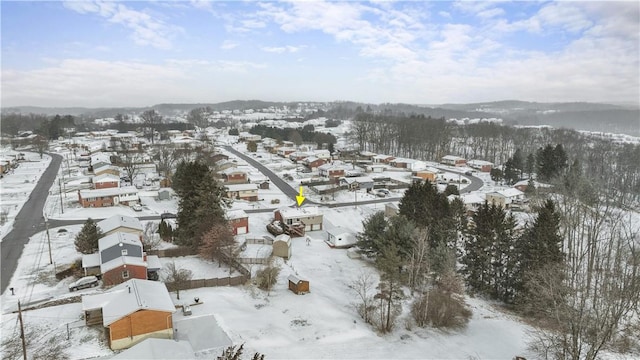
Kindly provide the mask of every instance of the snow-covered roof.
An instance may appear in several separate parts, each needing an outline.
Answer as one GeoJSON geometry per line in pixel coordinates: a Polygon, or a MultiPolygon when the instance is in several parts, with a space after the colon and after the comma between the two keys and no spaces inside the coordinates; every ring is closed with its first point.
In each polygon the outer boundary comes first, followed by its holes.
{"type": "Polygon", "coordinates": [[[95,253],[91,254],[86,254],[82,256],[82,268],[87,268],[100,266],[100,257],[99,253],[95,253]]]}
{"type": "Polygon", "coordinates": [[[459,160],[466,160],[463,158],[458,156],[450,155],[446,155],[442,157],[442,160],[454,160],[452,161],[459,160]]]}
{"type": "Polygon", "coordinates": [[[248,217],[247,213],[243,210],[239,209],[241,210],[235,210],[227,211],[227,219],[230,220],[246,218],[248,217]]]}
{"type": "Polygon", "coordinates": [[[381,160],[385,160],[390,158],[394,158],[393,156],[381,154],[379,154],[372,157],[375,159],[381,160]]]}
{"type": "Polygon", "coordinates": [[[347,184],[358,183],[369,183],[375,181],[370,177],[364,176],[360,176],[358,177],[348,177],[342,178],[347,184]]]}
{"type": "Polygon", "coordinates": [[[328,171],[345,170],[345,167],[341,165],[338,165],[327,163],[318,167],[318,169],[324,171],[328,171]]]}
{"type": "Polygon", "coordinates": [[[360,154],[362,156],[368,156],[366,157],[373,156],[373,157],[377,156],[376,153],[371,152],[367,151],[361,151],[360,154]]]}
{"type": "Polygon", "coordinates": [[[141,342],[119,353],[111,358],[113,360],[149,359],[191,359],[195,358],[195,353],[193,348],[189,341],[181,340],[164,339],[154,338],[147,338],[141,342]]]}
{"type": "MultiPolygon", "coordinates": [[[[540,183],[534,180],[533,183],[536,188],[540,188],[551,187],[551,185],[549,184],[540,183]]],[[[529,184],[529,180],[527,180],[526,179],[518,182],[513,185],[514,187],[519,186],[525,186],[529,184]]]]}
{"type": "Polygon", "coordinates": [[[101,229],[104,234],[118,228],[122,227],[143,231],[143,227],[141,223],[138,218],[122,215],[115,215],[101,221],[96,224],[101,229]]]}
{"type": "Polygon", "coordinates": [[[235,184],[225,185],[228,191],[244,191],[257,190],[258,188],[257,184],[247,183],[249,184],[235,184]]]}
{"type": "Polygon", "coordinates": [[[98,240],[98,244],[100,251],[110,248],[117,245],[121,243],[126,244],[142,247],[142,244],[138,235],[130,233],[120,232],[116,232],[102,238],[98,240]]]}
{"type": "Polygon", "coordinates": [[[343,227],[336,227],[332,229],[326,229],[327,233],[328,233],[335,236],[335,235],[348,234],[353,234],[353,231],[343,227]]]}
{"type": "Polygon", "coordinates": [[[480,204],[485,202],[486,200],[480,194],[474,193],[469,193],[465,194],[461,194],[459,197],[465,205],[466,204],[480,204]]]}
{"type": "Polygon", "coordinates": [[[239,173],[246,174],[246,171],[236,168],[228,168],[218,172],[221,174],[229,175],[231,174],[235,174],[239,173]]]}
{"type": "Polygon", "coordinates": [[[467,161],[467,165],[472,166],[480,166],[487,165],[491,166],[495,165],[491,162],[482,160],[474,160],[476,159],[467,161]]]}
{"type": "Polygon", "coordinates": [[[147,267],[147,262],[145,262],[143,258],[139,257],[131,256],[120,256],[115,258],[100,265],[100,270],[103,274],[113,269],[115,269],[123,265],[133,265],[147,267]]]}
{"type": "Polygon", "coordinates": [[[292,242],[291,241],[291,239],[289,235],[285,234],[281,234],[277,236],[276,235],[274,242],[281,241],[288,243],[292,242]]]}
{"type": "Polygon", "coordinates": [[[162,269],[162,265],[160,261],[158,256],[154,255],[148,255],[146,258],[147,265],[147,269],[152,270],[162,269]]]}
{"type": "Polygon", "coordinates": [[[506,197],[513,197],[522,196],[524,193],[521,191],[517,189],[513,188],[509,188],[505,189],[502,189],[497,192],[506,197]]]}
{"type": "Polygon", "coordinates": [[[292,282],[296,284],[303,280],[297,276],[293,274],[290,274],[287,279],[292,282]]]}
{"type": "Polygon", "coordinates": [[[94,173],[96,172],[100,172],[109,169],[111,169],[120,171],[120,168],[117,166],[113,165],[109,165],[109,163],[103,163],[105,164],[98,167],[94,167],[94,173]]]}
{"type": "Polygon", "coordinates": [[[321,216],[322,213],[317,206],[311,206],[307,207],[303,207],[295,208],[285,207],[275,210],[281,213],[282,218],[301,218],[308,217],[321,216]]]}
{"type": "Polygon", "coordinates": [[[128,187],[116,188],[109,188],[90,190],[80,190],[80,196],[83,198],[91,198],[100,197],[121,195],[132,194],[137,194],[138,190],[132,186],[126,186],[128,187]]]}
{"type": "Polygon", "coordinates": [[[318,157],[312,156],[310,156],[308,157],[303,160],[306,163],[311,163],[315,161],[320,160],[318,157]]]}
{"type": "Polygon", "coordinates": [[[175,313],[175,306],[164,283],[155,281],[136,279],[131,279],[112,288],[105,293],[93,295],[86,295],[82,297],[82,307],[84,311],[102,308],[103,323],[105,327],[126,316],[140,310],[150,310],[175,313]]]}

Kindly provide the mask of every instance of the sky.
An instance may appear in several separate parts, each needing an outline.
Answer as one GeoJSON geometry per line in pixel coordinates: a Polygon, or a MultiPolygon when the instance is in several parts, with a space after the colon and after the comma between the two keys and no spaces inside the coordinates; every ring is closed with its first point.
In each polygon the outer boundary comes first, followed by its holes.
{"type": "Polygon", "coordinates": [[[639,104],[640,98],[640,2],[454,1],[376,1],[371,2],[281,1],[55,1],[1,1],[1,106],[89,107],[149,106],[161,103],[212,103],[232,100],[299,101],[326,101],[345,100],[372,103],[436,104],[482,102],[510,99],[545,102],[579,101],[639,104]]]}

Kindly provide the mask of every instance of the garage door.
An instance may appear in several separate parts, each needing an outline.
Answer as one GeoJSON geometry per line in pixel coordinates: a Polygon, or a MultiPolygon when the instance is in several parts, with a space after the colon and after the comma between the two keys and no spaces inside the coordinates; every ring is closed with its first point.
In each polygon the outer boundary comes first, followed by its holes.
{"type": "Polygon", "coordinates": [[[247,232],[247,227],[238,227],[237,229],[237,233],[238,235],[242,234],[246,234],[247,232]]]}
{"type": "Polygon", "coordinates": [[[312,226],[312,230],[321,230],[321,224],[313,224],[312,226]]]}
{"type": "Polygon", "coordinates": [[[305,225],[305,231],[311,231],[311,225],[305,225]]]}

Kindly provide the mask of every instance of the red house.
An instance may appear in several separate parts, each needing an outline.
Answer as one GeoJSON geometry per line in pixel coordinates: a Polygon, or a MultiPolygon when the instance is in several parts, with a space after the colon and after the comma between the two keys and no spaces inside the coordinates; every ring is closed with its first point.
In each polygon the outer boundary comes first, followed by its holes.
{"type": "Polygon", "coordinates": [[[319,167],[325,164],[327,160],[315,157],[307,157],[302,161],[303,165],[304,165],[311,170],[317,169],[319,167]]]}
{"type": "Polygon", "coordinates": [[[117,176],[110,174],[106,173],[101,175],[93,177],[92,181],[94,189],[115,188],[120,187],[120,180],[117,176]]]}
{"type": "Polygon", "coordinates": [[[227,211],[227,218],[232,228],[233,235],[238,235],[245,234],[249,232],[249,224],[248,215],[242,210],[227,211]]]}
{"type": "Polygon", "coordinates": [[[243,184],[248,182],[247,172],[236,168],[228,168],[218,173],[222,176],[224,183],[235,184],[243,184]]]}

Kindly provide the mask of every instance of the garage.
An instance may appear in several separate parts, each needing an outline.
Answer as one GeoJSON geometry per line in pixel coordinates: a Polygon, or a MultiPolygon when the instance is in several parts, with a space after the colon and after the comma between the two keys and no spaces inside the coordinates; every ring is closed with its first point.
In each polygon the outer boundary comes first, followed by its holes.
{"type": "Polygon", "coordinates": [[[311,226],[311,230],[313,231],[322,230],[322,224],[312,224],[311,226]]]}
{"type": "Polygon", "coordinates": [[[247,227],[245,226],[241,226],[243,227],[238,227],[237,230],[237,234],[239,235],[248,233],[247,232],[247,227]]]}

